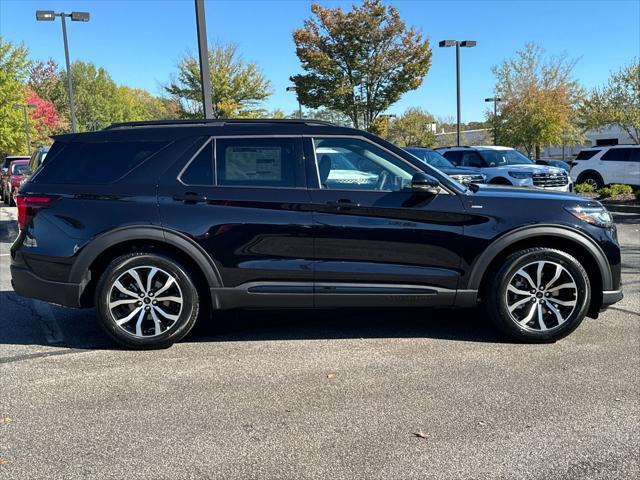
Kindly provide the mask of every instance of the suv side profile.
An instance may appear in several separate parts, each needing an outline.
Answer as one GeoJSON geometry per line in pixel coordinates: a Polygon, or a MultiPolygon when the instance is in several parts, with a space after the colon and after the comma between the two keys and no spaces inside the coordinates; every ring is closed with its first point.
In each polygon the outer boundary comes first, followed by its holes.
{"type": "Polygon", "coordinates": [[[204,120],[115,124],[102,131],[57,136],[44,164],[22,187],[17,198],[19,234],[11,249],[11,281],[18,294],[72,307],[96,307],[99,323],[112,339],[130,348],[160,348],[181,340],[192,328],[198,316],[215,318],[217,310],[237,308],[442,307],[473,307],[481,303],[496,326],[517,341],[550,342],[570,334],[586,316],[597,317],[599,310],[621,299],[620,252],[610,215],[600,203],[565,193],[480,185],[463,186],[403,150],[367,132],[311,120],[204,120]],[[346,158],[366,181],[342,182],[332,171],[345,169],[342,162],[331,162],[335,152],[346,158]]]}
{"type": "Polygon", "coordinates": [[[587,183],[598,189],[606,185],[616,183],[640,186],[640,145],[616,145],[612,146],[594,147],[581,150],[572,164],[571,175],[576,183],[587,183]]]}
{"type": "Polygon", "coordinates": [[[537,164],[513,148],[497,146],[476,146],[472,147],[461,146],[457,147],[441,147],[435,149],[451,162],[458,166],[479,168],[486,177],[487,183],[502,185],[508,185],[524,187],[532,187],[565,192],[572,192],[572,182],[566,170],[552,166],[537,164]]]}

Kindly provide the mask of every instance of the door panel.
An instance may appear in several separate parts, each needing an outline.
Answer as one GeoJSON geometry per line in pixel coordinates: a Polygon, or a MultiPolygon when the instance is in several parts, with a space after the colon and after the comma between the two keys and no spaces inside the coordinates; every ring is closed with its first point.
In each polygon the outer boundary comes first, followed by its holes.
{"type": "MultiPolygon", "coordinates": [[[[218,269],[224,285],[223,291],[232,301],[251,306],[261,306],[260,299],[267,298],[258,287],[262,284],[275,285],[288,282],[299,282],[306,286],[306,293],[297,287],[295,306],[312,306],[313,258],[312,218],[309,193],[301,184],[304,180],[301,139],[261,139],[252,143],[249,139],[216,139],[214,170],[218,184],[229,183],[233,185],[186,185],[176,179],[176,172],[168,172],[159,187],[159,204],[163,226],[185,234],[197,242],[213,259],[218,269]],[[247,295],[252,296],[252,301],[247,301],[247,295]],[[242,177],[248,171],[250,175],[242,177]]],[[[195,177],[188,167],[181,174],[181,179],[195,177]]],[[[196,166],[199,162],[196,154],[189,165],[196,166]]],[[[210,174],[203,169],[203,176],[210,174]]]]}
{"type": "Polygon", "coordinates": [[[409,189],[411,178],[418,170],[380,147],[358,139],[315,138],[305,148],[314,149],[316,163],[309,171],[308,178],[317,180],[316,188],[310,190],[314,213],[316,306],[341,306],[350,304],[385,305],[395,301],[412,304],[451,304],[458,283],[461,262],[460,251],[463,240],[463,225],[469,219],[459,198],[453,194],[416,194],[409,189]]]}

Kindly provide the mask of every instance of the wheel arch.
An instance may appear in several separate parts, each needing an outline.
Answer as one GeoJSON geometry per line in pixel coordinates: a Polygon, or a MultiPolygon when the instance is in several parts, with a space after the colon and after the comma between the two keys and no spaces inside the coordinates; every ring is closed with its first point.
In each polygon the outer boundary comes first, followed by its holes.
{"type": "Polygon", "coordinates": [[[80,303],[84,306],[91,306],[93,301],[93,293],[101,272],[111,260],[123,254],[128,253],[147,250],[168,255],[180,262],[194,274],[197,286],[208,293],[212,287],[223,287],[222,279],[217,267],[209,255],[194,241],[182,234],[155,226],[131,226],[116,229],[102,234],[95,238],[79,252],[78,256],[70,272],[69,281],[80,285],[80,303]]]}
{"type": "Polygon", "coordinates": [[[516,251],[533,247],[545,247],[557,249],[564,251],[575,257],[586,269],[592,282],[592,298],[589,312],[589,316],[596,316],[602,302],[602,290],[612,290],[612,274],[606,256],[596,243],[578,231],[566,227],[550,226],[537,226],[535,227],[525,227],[509,233],[495,240],[476,260],[471,267],[466,289],[481,291],[487,279],[507,256],[516,251]]]}
{"type": "Polygon", "coordinates": [[[487,182],[488,184],[501,185],[513,185],[513,183],[506,178],[501,176],[496,176],[487,182]]]}
{"type": "Polygon", "coordinates": [[[583,183],[580,181],[584,181],[585,177],[592,176],[596,177],[601,179],[603,184],[605,184],[604,179],[604,178],[601,173],[596,170],[592,169],[586,169],[578,174],[577,178],[575,183],[583,183]]]}

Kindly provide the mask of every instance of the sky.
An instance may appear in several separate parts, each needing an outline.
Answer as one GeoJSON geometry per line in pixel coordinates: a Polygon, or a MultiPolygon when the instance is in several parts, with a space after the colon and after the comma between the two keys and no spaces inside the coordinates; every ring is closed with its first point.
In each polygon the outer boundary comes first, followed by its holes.
{"type": "MultiPolygon", "coordinates": [[[[512,56],[528,42],[538,43],[550,55],[566,54],[577,61],[574,74],[584,87],[591,88],[605,83],[610,74],[640,55],[640,0],[602,1],[571,0],[567,1],[460,1],[397,0],[384,2],[396,6],[407,25],[415,26],[431,43],[433,54],[431,67],[421,87],[404,95],[387,113],[399,114],[409,107],[420,107],[441,118],[454,118],[456,109],[455,74],[455,50],[450,48],[438,48],[438,41],[444,39],[477,40],[477,47],[461,49],[461,105],[463,122],[482,120],[488,105],[483,100],[492,94],[495,81],[490,68],[512,56]]],[[[8,41],[26,44],[33,59],[52,58],[64,67],[64,54],[60,22],[35,22],[35,9],[88,11],[92,15],[89,23],[67,23],[71,60],[90,61],[105,68],[117,83],[144,88],[158,96],[176,71],[179,58],[186,53],[197,53],[194,0],[0,0],[0,34],[8,41]]],[[[236,43],[244,60],[257,63],[273,86],[274,93],[263,106],[270,110],[278,107],[288,113],[297,109],[295,94],[286,90],[291,75],[301,72],[291,34],[310,16],[311,1],[302,0],[205,0],[209,43],[236,43]]],[[[350,8],[355,1],[317,1],[324,6],[350,8]]]]}

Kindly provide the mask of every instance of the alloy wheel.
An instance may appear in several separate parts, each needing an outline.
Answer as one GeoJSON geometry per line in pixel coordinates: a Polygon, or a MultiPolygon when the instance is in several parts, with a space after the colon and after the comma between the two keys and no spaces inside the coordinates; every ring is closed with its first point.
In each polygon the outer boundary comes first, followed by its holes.
{"type": "Polygon", "coordinates": [[[505,293],[507,310],[511,319],[525,329],[537,332],[554,330],[561,326],[569,319],[576,307],[577,303],[578,288],[575,280],[569,271],[559,263],[548,261],[537,261],[528,264],[516,271],[510,279],[505,293]]]}
{"type": "Polygon", "coordinates": [[[154,337],[165,333],[175,325],[179,318],[183,308],[184,298],[181,290],[175,277],[163,270],[152,266],[137,266],[122,273],[113,283],[109,292],[108,307],[112,318],[118,327],[131,335],[142,338],[154,337]]]}

